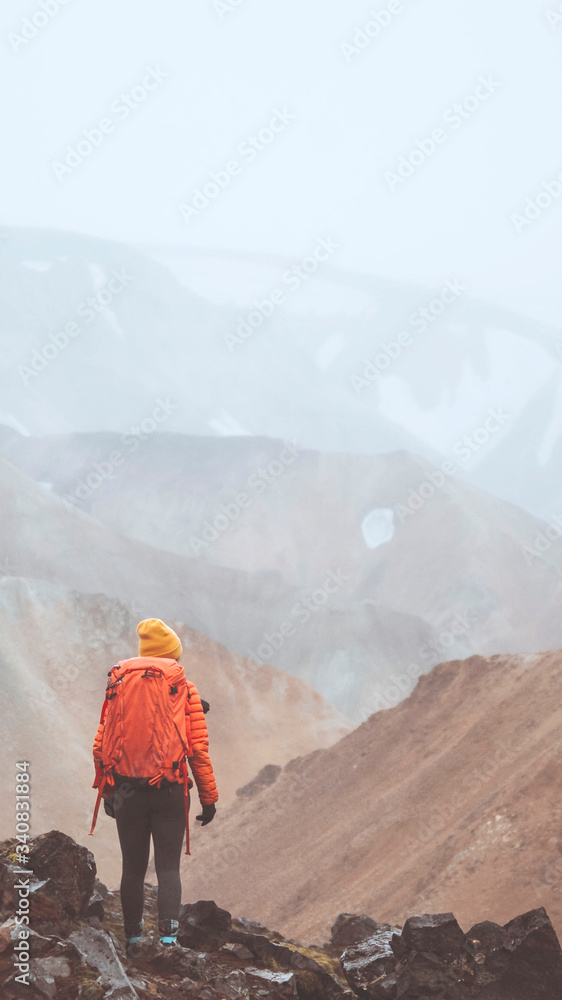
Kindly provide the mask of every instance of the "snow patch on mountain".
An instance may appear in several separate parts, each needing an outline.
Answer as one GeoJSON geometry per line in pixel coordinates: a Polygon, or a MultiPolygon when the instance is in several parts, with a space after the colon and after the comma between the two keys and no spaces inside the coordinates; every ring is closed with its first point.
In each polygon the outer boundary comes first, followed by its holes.
{"type": "Polygon", "coordinates": [[[376,508],[369,513],[363,520],[361,528],[366,545],[371,551],[392,540],[395,532],[394,515],[394,510],[391,508],[376,508]]]}

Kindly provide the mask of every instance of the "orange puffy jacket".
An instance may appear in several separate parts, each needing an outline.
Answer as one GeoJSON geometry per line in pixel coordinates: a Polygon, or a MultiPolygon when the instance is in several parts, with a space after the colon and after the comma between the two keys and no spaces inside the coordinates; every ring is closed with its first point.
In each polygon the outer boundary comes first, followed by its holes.
{"type": "MultiPolygon", "coordinates": [[[[218,799],[218,793],[214,774],[208,750],[209,746],[209,739],[205,716],[198,691],[194,684],[187,679],[186,718],[186,731],[192,750],[192,756],[187,759],[197,788],[201,805],[216,803],[218,799]]],[[[102,740],[105,722],[101,721],[98,727],[93,746],[93,752],[94,764],[97,768],[102,756],[101,752],[102,740]]]]}

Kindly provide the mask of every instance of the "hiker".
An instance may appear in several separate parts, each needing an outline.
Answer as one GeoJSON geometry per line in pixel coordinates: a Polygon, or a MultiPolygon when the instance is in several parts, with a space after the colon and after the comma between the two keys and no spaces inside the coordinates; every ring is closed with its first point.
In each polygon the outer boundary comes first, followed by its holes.
{"type": "Polygon", "coordinates": [[[178,661],[182,654],[182,645],[176,633],[159,619],[151,618],[138,623],[139,656],[121,661],[110,671],[102,713],[93,748],[96,775],[94,786],[98,793],[91,833],[95,826],[101,798],[106,812],[116,820],[123,861],[120,891],[128,953],[141,938],[143,929],[144,880],[148,864],[152,836],[158,888],[158,920],[160,939],[163,945],[176,945],[181,901],[180,860],[184,833],[186,837],[186,854],[189,854],[189,789],[193,784],[188,772],[188,759],[203,810],[196,818],[204,827],[214,819],[218,794],[208,751],[208,734],[203,706],[195,685],[186,679],[184,669],[178,661]]]}

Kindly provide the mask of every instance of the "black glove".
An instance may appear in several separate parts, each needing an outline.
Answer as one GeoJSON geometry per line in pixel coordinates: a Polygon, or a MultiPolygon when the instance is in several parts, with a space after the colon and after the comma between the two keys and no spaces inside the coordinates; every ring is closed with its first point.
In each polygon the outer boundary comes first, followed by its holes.
{"type": "Polygon", "coordinates": [[[202,699],[201,699],[201,703],[203,710],[205,714],[210,710],[210,705],[206,700],[202,699]]]}
{"type": "Polygon", "coordinates": [[[196,820],[201,822],[203,827],[212,821],[216,813],[216,808],[215,804],[206,804],[202,806],[202,812],[200,815],[196,816],[196,820]]]}

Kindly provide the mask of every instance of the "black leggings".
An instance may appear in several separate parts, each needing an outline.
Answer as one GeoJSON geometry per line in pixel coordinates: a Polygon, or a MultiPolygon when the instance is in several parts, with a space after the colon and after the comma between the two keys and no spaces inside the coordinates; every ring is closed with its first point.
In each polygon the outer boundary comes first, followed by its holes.
{"type": "Polygon", "coordinates": [[[116,775],[116,800],[115,815],[123,861],[121,885],[120,890],[126,937],[136,935],[142,917],[144,901],[144,880],[149,860],[151,834],[153,839],[155,867],[158,883],[158,918],[160,922],[170,919],[178,920],[181,900],[181,884],[179,870],[185,827],[184,789],[182,784],[174,783],[160,789],[148,786],[133,787],[130,779],[116,775]]]}

